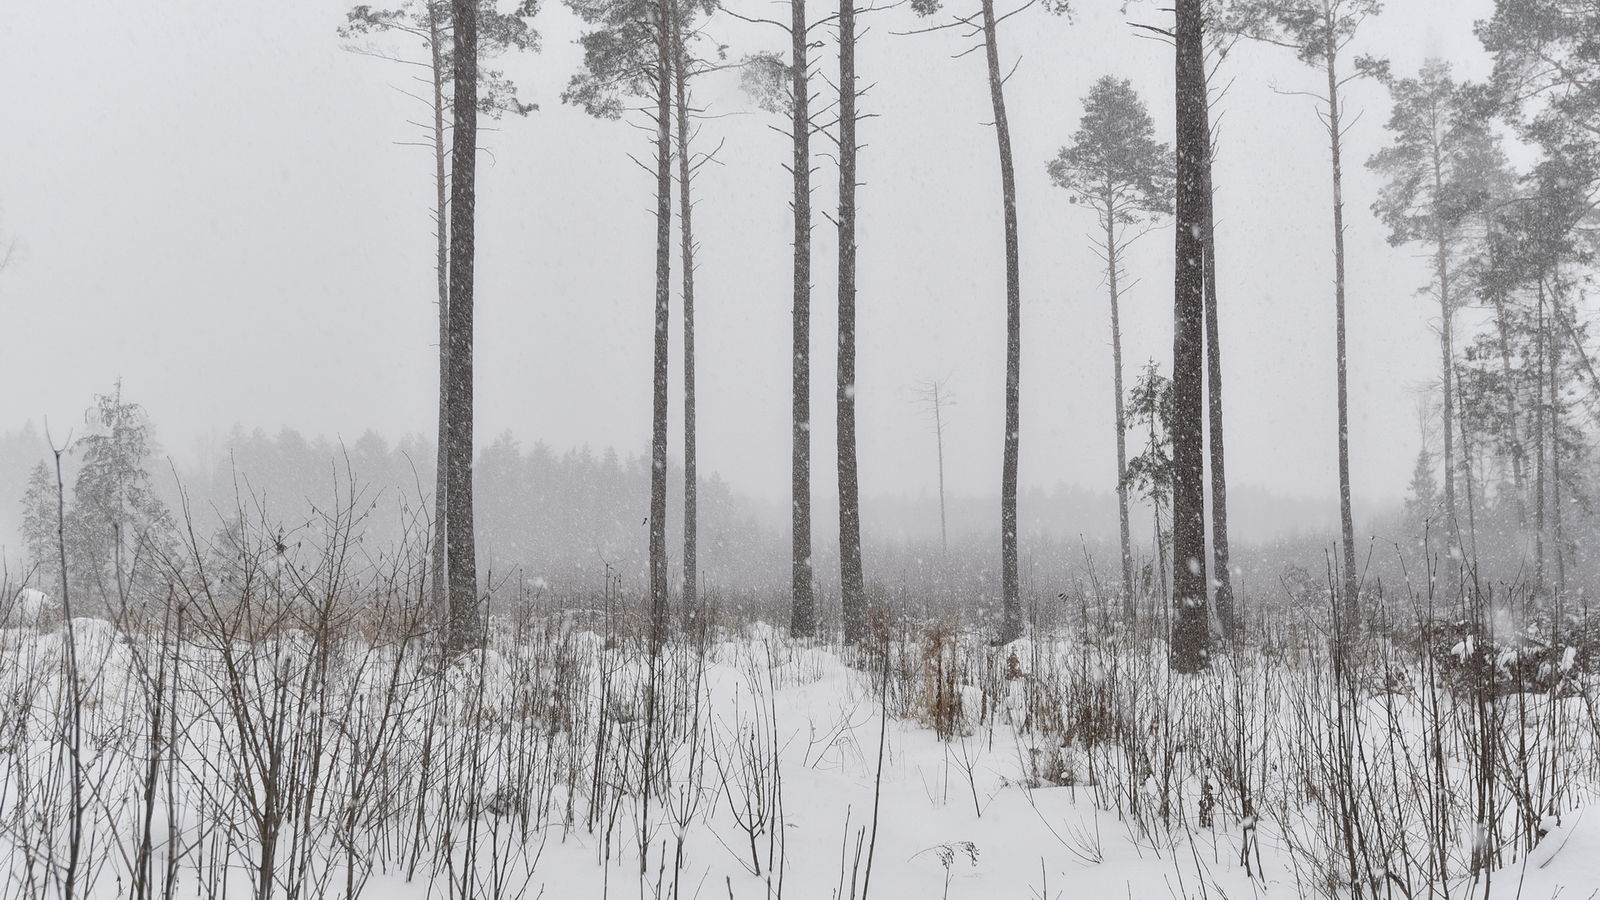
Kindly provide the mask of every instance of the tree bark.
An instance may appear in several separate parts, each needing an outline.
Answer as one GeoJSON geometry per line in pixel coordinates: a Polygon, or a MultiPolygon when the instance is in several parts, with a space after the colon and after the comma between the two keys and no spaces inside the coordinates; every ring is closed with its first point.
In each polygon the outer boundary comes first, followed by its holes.
{"type": "Polygon", "coordinates": [[[998,147],[1003,207],[1006,262],[1007,355],[1006,360],[1005,415],[1001,485],[1001,573],[1002,619],[998,637],[1003,644],[1016,639],[1023,634],[1023,615],[1018,566],[1018,533],[1017,490],[1020,438],[1021,296],[1017,205],[1014,167],[997,42],[997,25],[993,0],[981,0],[981,12],[991,101],[998,147]]]}
{"type": "Polygon", "coordinates": [[[1438,130],[1436,122],[1432,135],[1431,160],[1434,189],[1432,215],[1434,230],[1436,280],[1438,286],[1441,317],[1440,343],[1442,386],[1442,403],[1444,494],[1447,530],[1453,549],[1460,549],[1463,545],[1458,515],[1455,485],[1455,454],[1454,429],[1455,411],[1453,345],[1453,312],[1450,295],[1449,246],[1440,205],[1443,186],[1443,163],[1438,130]]]}
{"type": "Polygon", "coordinates": [[[1542,595],[1545,587],[1545,568],[1546,476],[1547,466],[1545,428],[1547,408],[1544,401],[1542,385],[1547,356],[1547,337],[1545,319],[1545,293],[1543,276],[1538,281],[1536,325],[1536,364],[1539,375],[1535,380],[1533,403],[1534,421],[1534,438],[1536,450],[1534,492],[1535,507],[1534,511],[1535,563],[1534,586],[1536,595],[1542,595]]]}
{"type": "Polygon", "coordinates": [[[1120,323],[1120,304],[1118,270],[1119,262],[1113,195],[1108,187],[1103,217],[1110,307],[1113,360],[1117,479],[1116,490],[1118,507],[1124,617],[1131,623],[1137,616],[1137,608],[1128,498],[1126,483],[1126,421],[1120,323]]]}
{"type": "Polygon", "coordinates": [[[1204,287],[1205,347],[1207,379],[1207,413],[1211,500],[1212,563],[1211,577],[1214,588],[1214,609],[1223,638],[1232,641],[1236,633],[1236,604],[1231,580],[1223,415],[1223,396],[1216,270],[1214,156],[1210,119],[1210,90],[1207,79],[1207,103],[1204,111],[1206,144],[1203,168],[1204,287]]]}
{"type": "Polygon", "coordinates": [[[437,4],[428,3],[433,99],[433,132],[435,159],[436,266],[439,342],[439,384],[432,562],[432,601],[442,620],[448,622],[447,561],[448,473],[449,420],[450,410],[449,392],[450,374],[449,260],[450,242],[447,216],[449,183],[446,161],[444,114],[445,61],[442,44],[443,37],[437,4]]]}
{"type": "Polygon", "coordinates": [[[856,432],[856,272],[857,98],[855,69],[856,15],[854,0],[839,0],[839,152],[837,411],[837,436],[841,594],[845,638],[848,643],[857,643],[866,637],[866,603],[861,538],[856,432]]]}
{"type": "Polygon", "coordinates": [[[694,617],[697,612],[698,573],[697,556],[697,434],[696,413],[694,256],[692,184],[693,168],[689,150],[688,57],[683,33],[688,24],[678,4],[674,3],[673,35],[675,44],[675,63],[674,76],[680,201],[681,281],[683,317],[684,437],[684,475],[683,576],[682,599],[685,618],[694,617]]]}
{"type": "Polygon", "coordinates": [[[1208,140],[1201,0],[1177,0],[1175,37],[1176,129],[1175,292],[1170,435],[1173,472],[1173,618],[1171,640],[1171,666],[1178,672],[1197,672],[1208,665],[1210,627],[1206,612],[1203,375],[1204,371],[1205,243],[1205,173],[1208,140]]]}
{"type": "Polygon", "coordinates": [[[454,80],[452,169],[450,206],[449,317],[449,398],[447,565],[450,600],[449,650],[456,652],[480,644],[482,628],[477,594],[472,473],[473,460],[474,380],[473,362],[475,166],[477,119],[477,5],[475,0],[453,0],[454,80]]]}
{"type": "Polygon", "coordinates": [[[670,42],[671,12],[669,0],[658,0],[656,8],[656,121],[657,229],[652,396],[651,484],[649,530],[650,631],[652,652],[659,651],[667,636],[668,616],[668,582],[666,552],[666,492],[668,437],[668,349],[670,314],[672,147],[670,131],[672,116],[672,71],[670,42]]]}
{"type": "MultiPolygon", "coordinates": [[[[1561,341],[1553,337],[1549,339],[1548,398],[1550,429],[1551,481],[1551,522],[1555,569],[1555,589],[1558,599],[1565,591],[1566,585],[1564,524],[1563,519],[1561,453],[1561,407],[1558,388],[1561,354],[1561,341]]],[[[1561,302],[1561,286],[1558,280],[1553,280],[1550,291],[1551,313],[1558,329],[1563,321],[1561,302]]]]}
{"type": "MultiPolygon", "coordinates": [[[[1470,430],[1466,415],[1458,415],[1457,426],[1459,430],[1460,448],[1459,461],[1465,495],[1468,525],[1468,558],[1474,560],[1478,559],[1477,544],[1476,509],[1476,490],[1472,464],[1473,452],[1469,434],[1470,430]]],[[[1458,370],[1455,374],[1458,385],[1460,382],[1458,370]]]]}
{"type": "Polygon", "coordinates": [[[1334,623],[1341,641],[1347,640],[1357,612],[1358,594],[1348,440],[1349,425],[1347,375],[1346,286],[1341,147],[1342,128],[1339,98],[1340,83],[1337,73],[1337,49],[1331,20],[1324,29],[1326,36],[1324,49],[1328,94],[1328,123],[1331,157],[1335,267],[1337,417],[1337,440],[1343,568],[1341,621],[1334,623]]]}
{"type": "Polygon", "coordinates": [[[792,331],[793,374],[792,389],[792,603],[791,633],[802,638],[814,635],[817,625],[812,573],[810,469],[810,382],[809,359],[810,340],[811,220],[810,195],[811,189],[808,36],[805,0],[790,0],[792,52],[791,80],[793,157],[792,161],[794,233],[792,331]]]}

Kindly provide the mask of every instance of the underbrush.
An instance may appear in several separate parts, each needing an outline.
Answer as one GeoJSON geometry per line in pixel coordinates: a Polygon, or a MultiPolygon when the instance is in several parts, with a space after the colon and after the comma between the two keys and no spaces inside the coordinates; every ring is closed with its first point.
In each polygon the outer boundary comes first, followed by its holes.
{"type": "Polygon", "coordinates": [[[355,539],[360,518],[347,510],[316,524],[291,552],[271,528],[202,546],[86,617],[15,604],[0,627],[0,838],[7,846],[0,897],[599,897],[882,897],[1059,896],[1062,884],[1095,885],[1081,895],[1242,897],[1266,890],[1335,897],[1512,896],[1539,879],[1600,787],[1592,628],[1584,619],[1540,614],[1534,601],[1455,603],[1446,617],[1415,596],[1370,613],[1356,641],[1260,622],[1197,677],[1172,673],[1158,627],[1120,624],[1089,610],[1002,647],[960,615],[879,611],[867,646],[795,641],[712,597],[686,630],[652,653],[640,604],[608,581],[598,597],[555,598],[521,581],[491,581],[482,648],[447,659],[438,654],[423,552],[371,553],[355,539]]]}

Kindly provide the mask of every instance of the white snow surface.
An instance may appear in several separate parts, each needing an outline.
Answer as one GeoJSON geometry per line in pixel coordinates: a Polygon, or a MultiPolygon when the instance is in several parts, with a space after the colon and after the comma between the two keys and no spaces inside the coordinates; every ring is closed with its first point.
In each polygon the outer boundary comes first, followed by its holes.
{"type": "MultiPolygon", "coordinates": [[[[1224,789],[1209,827],[1197,817],[1199,783],[1220,784],[1211,766],[1184,773],[1142,772],[1122,779],[1130,794],[1108,801],[1112,776],[1028,721],[1045,668],[1103,677],[1066,645],[1025,642],[988,650],[998,694],[964,682],[948,740],[929,726],[926,696],[883,698],[883,671],[842,658],[842,651],[793,642],[760,625],[696,655],[673,645],[655,665],[643,650],[587,632],[546,630],[534,641],[506,635],[442,669],[396,646],[346,642],[322,658],[306,631],[289,630],[255,641],[170,643],[152,636],[128,637],[102,620],[79,618],[72,622],[83,708],[83,777],[88,784],[85,897],[128,896],[148,735],[142,730],[157,682],[178,693],[178,721],[162,725],[177,760],[157,794],[152,857],[156,873],[173,863],[178,897],[252,896],[260,845],[244,807],[262,799],[262,780],[247,764],[274,727],[323,746],[322,766],[294,777],[319,785],[305,849],[283,835],[270,896],[412,898],[460,896],[822,898],[861,896],[868,869],[873,899],[1319,897],[1329,887],[1304,855],[1312,812],[1260,798],[1265,809],[1245,817],[1224,789]],[[655,737],[657,792],[649,805],[638,801],[648,723],[680,716],[655,737]],[[403,848],[416,827],[449,838],[410,860],[403,848]],[[394,766],[363,772],[358,747],[380,747],[394,766]],[[1152,811],[1166,799],[1180,806],[1165,823],[1152,811]],[[1170,793],[1165,778],[1187,776],[1192,787],[1170,793]],[[1251,836],[1248,872],[1240,858],[1251,836]]],[[[65,631],[23,628],[1,634],[0,842],[10,860],[0,897],[58,879],[70,805],[63,783],[43,775],[63,762],[65,631]]],[[[1583,898],[1600,888],[1600,822],[1590,786],[1564,794],[1563,809],[1540,821],[1546,833],[1529,854],[1508,851],[1487,882],[1462,867],[1450,884],[1450,896],[1583,898]]],[[[1162,673],[1145,703],[1159,704],[1197,688],[1162,673]]],[[[942,658],[914,645],[900,659],[931,672],[942,658]]],[[[1263,760],[1283,780],[1299,760],[1263,760]]],[[[1481,835],[1448,850],[1463,861],[1481,835]]],[[[1257,709],[1258,722],[1283,711],[1257,709]]]]}

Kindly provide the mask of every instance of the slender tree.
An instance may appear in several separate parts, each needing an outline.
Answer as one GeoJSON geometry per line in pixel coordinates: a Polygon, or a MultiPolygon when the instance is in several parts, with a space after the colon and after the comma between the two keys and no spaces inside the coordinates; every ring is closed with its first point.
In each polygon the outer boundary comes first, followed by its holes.
{"type": "Polygon", "coordinates": [[[56,502],[54,477],[41,459],[30,471],[22,503],[23,508],[21,525],[27,581],[44,586],[44,590],[53,590],[60,580],[56,527],[56,502]]]}
{"type": "Polygon", "coordinates": [[[793,182],[792,425],[792,518],[792,606],[791,629],[796,636],[812,636],[817,629],[812,553],[810,437],[811,433],[810,378],[811,206],[810,115],[810,38],[805,0],[789,0],[791,51],[789,64],[792,159],[790,165],[793,182]]]}
{"type": "MultiPolygon", "coordinates": [[[[427,71],[411,77],[425,88],[426,96],[403,89],[407,95],[427,104],[429,115],[425,145],[434,153],[435,276],[438,314],[438,405],[431,587],[434,604],[446,611],[449,411],[449,265],[450,243],[447,215],[449,192],[449,119],[453,93],[452,8],[448,0],[410,0],[393,9],[377,9],[365,4],[352,8],[339,32],[352,51],[427,71]],[[402,37],[421,44],[427,53],[425,60],[369,41],[377,35],[402,37]]],[[[492,0],[479,0],[479,60],[511,50],[538,50],[540,36],[529,24],[538,11],[538,0],[522,0],[512,13],[500,13],[492,0]]],[[[497,120],[507,113],[525,117],[538,107],[519,98],[516,85],[497,70],[479,70],[479,112],[497,120]]]]}
{"type": "Polygon", "coordinates": [[[765,52],[746,57],[741,63],[743,87],[764,110],[786,114],[792,156],[787,166],[792,176],[793,258],[791,440],[791,632],[797,636],[812,636],[817,627],[812,550],[810,337],[812,193],[810,139],[816,128],[811,107],[810,29],[820,23],[809,22],[805,0],[789,0],[789,22],[750,18],[725,9],[729,14],[742,20],[775,26],[787,34],[791,45],[787,62],[777,53],[765,52]]]}
{"type": "Polygon", "coordinates": [[[1173,620],[1171,639],[1171,664],[1177,672],[1196,672],[1208,666],[1210,627],[1206,611],[1204,447],[1204,294],[1206,167],[1210,157],[1204,48],[1202,0],[1178,0],[1174,33],[1176,101],[1175,276],[1171,419],[1172,471],[1173,620]]]}
{"type": "Polygon", "coordinates": [[[649,506],[648,569],[652,647],[658,649],[665,640],[668,622],[668,581],[666,551],[666,496],[668,433],[668,345],[670,329],[672,188],[674,81],[673,7],[670,0],[568,0],[569,5],[590,28],[579,40],[585,50],[584,69],[573,77],[562,99],[581,106],[599,118],[618,119],[631,110],[645,115],[654,134],[656,251],[652,385],[651,473],[649,506]],[[628,107],[631,98],[644,101],[641,107],[628,107]]]}
{"type": "Polygon", "coordinates": [[[1006,262],[1007,343],[1005,393],[1005,427],[1003,438],[1000,523],[1001,539],[1001,588],[1003,615],[999,638],[1003,643],[1021,637],[1023,629],[1019,574],[1017,491],[1020,449],[1021,291],[1019,232],[1014,165],[999,57],[996,14],[993,0],[981,0],[980,7],[988,80],[1000,168],[1006,262]]]}
{"type": "Polygon", "coordinates": [[[452,168],[450,212],[449,392],[447,542],[447,571],[450,607],[448,649],[454,653],[480,643],[482,627],[477,591],[472,471],[473,460],[474,382],[473,363],[476,163],[478,100],[477,86],[478,10],[475,0],[453,0],[454,44],[454,82],[452,168]]]}
{"type": "Polygon", "coordinates": [[[838,474],[841,599],[846,641],[855,644],[865,638],[867,623],[865,580],[862,553],[856,434],[856,305],[857,215],[858,89],[855,62],[857,38],[855,0],[839,0],[838,26],[838,132],[839,156],[838,261],[838,330],[836,388],[836,439],[838,474]]]}
{"type": "Polygon", "coordinates": [[[1432,291],[1439,306],[1442,414],[1443,510],[1447,536],[1453,549],[1463,547],[1456,492],[1456,423],[1454,314],[1468,290],[1457,283],[1463,279],[1461,255],[1477,245],[1471,230],[1480,222],[1493,194],[1494,178],[1505,169],[1496,134],[1462,85],[1452,78],[1449,64],[1434,59],[1424,65],[1418,77],[1387,79],[1394,105],[1388,125],[1395,142],[1372,157],[1367,165],[1388,179],[1372,210],[1390,230],[1389,241],[1395,247],[1414,243],[1428,247],[1433,273],[1432,291]]]}
{"type": "Polygon", "coordinates": [[[1151,506],[1153,545],[1157,560],[1154,571],[1147,567],[1145,573],[1145,592],[1162,600],[1164,606],[1167,595],[1167,558],[1166,543],[1171,531],[1162,524],[1172,508],[1173,467],[1170,423],[1172,416],[1171,380],[1161,375],[1154,360],[1149,360],[1129,390],[1126,406],[1128,430],[1140,429],[1146,438],[1143,450],[1128,461],[1122,487],[1133,495],[1142,498],[1151,506]]]}
{"type": "Polygon", "coordinates": [[[449,301],[450,287],[449,265],[450,247],[448,216],[449,185],[445,119],[446,113],[447,63],[443,45],[442,4],[430,2],[426,3],[432,96],[432,139],[434,155],[435,219],[435,273],[438,321],[438,394],[436,433],[434,524],[432,555],[432,599],[436,609],[443,611],[449,622],[448,582],[449,448],[451,435],[450,414],[450,347],[451,341],[449,301]]]}
{"type": "Polygon", "coordinates": [[[1357,58],[1353,69],[1346,72],[1347,53],[1362,23],[1382,11],[1380,0],[1241,0],[1230,7],[1228,16],[1219,19],[1219,25],[1248,37],[1293,50],[1302,63],[1320,71],[1325,82],[1322,93],[1313,95],[1320,104],[1319,113],[1328,137],[1331,161],[1334,279],[1337,432],[1342,558],[1341,607],[1345,616],[1338,626],[1342,636],[1353,621],[1358,588],[1349,457],[1349,411],[1347,382],[1346,267],[1342,148],[1347,128],[1343,115],[1343,90],[1353,79],[1381,73],[1382,66],[1369,58],[1357,58]]]}
{"type": "Polygon", "coordinates": [[[1046,168],[1054,184],[1070,192],[1071,201],[1089,206],[1098,218],[1099,230],[1091,239],[1104,264],[1109,298],[1112,348],[1118,503],[1123,597],[1126,612],[1131,618],[1137,609],[1126,478],[1127,452],[1120,314],[1121,286],[1126,277],[1123,253],[1126,247],[1172,211],[1174,158],[1170,147],[1155,140],[1153,123],[1145,105],[1128,80],[1103,75],[1084,100],[1084,113],[1070,146],[1063,147],[1046,168]]]}
{"type": "Polygon", "coordinates": [[[698,601],[698,478],[695,337],[695,245],[692,216],[694,205],[692,197],[693,159],[690,153],[688,78],[689,57],[684,48],[683,23],[673,30],[677,48],[674,76],[680,199],[681,283],[684,401],[683,417],[684,465],[683,579],[682,598],[687,614],[694,615],[698,601]]]}
{"type": "Polygon", "coordinates": [[[922,382],[915,388],[915,399],[931,423],[936,439],[938,487],[940,518],[941,552],[948,553],[948,537],[944,469],[943,439],[946,425],[946,410],[955,404],[955,398],[948,386],[947,379],[935,380],[930,379],[922,382]]]}
{"type": "Polygon", "coordinates": [[[1558,270],[1551,279],[1548,294],[1550,303],[1549,326],[1551,334],[1547,341],[1546,365],[1541,374],[1550,428],[1551,547],[1554,555],[1555,571],[1554,592],[1560,598],[1566,591],[1566,543],[1563,510],[1562,439],[1564,408],[1562,367],[1564,336],[1559,325],[1563,318],[1562,301],[1564,287],[1558,270]]]}
{"type": "Polygon", "coordinates": [[[1228,513],[1217,267],[1215,207],[1216,191],[1213,175],[1218,143],[1210,108],[1220,100],[1219,91],[1212,90],[1218,69],[1238,37],[1221,30],[1205,27],[1203,22],[1204,38],[1215,62],[1206,68],[1207,104],[1204,112],[1209,154],[1204,162],[1203,181],[1204,320],[1206,365],[1207,463],[1211,493],[1210,519],[1212,540],[1210,579],[1213,589],[1213,606],[1223,638],[1231,641],[1236,635],[1236,606],[1232,583],[1228,513]]]}
{"type": "MultiPolygon", "coordinates": [[[[1000,569],[1002,616],[996,639],[1005,644],[1022,636],[1024,624],[1019,572],[1017,490],[1020,451],[1021,277],[1015,170],[1004,89],[1009,73],[1002,72],[997,26],[1033,4],[1032,0],[1013,11],[998,15],[994,0],[978,0],[978,9],[926,30],[963,29],[967,36],[980,39],[986,63],[987,82],[998,153],[1006,276],[1006,366],[1000,497],[1000,569]]],[[[912,0],[912,10],[926,18],[940,12],[943,0],[912,0]]],[[[1046,0],[1045,10],[1062,16],[1070,12],[1070,0],[1046,0]]]]}
{"type": "Polygon", "coordinates": [[[713,3],[672,0],[673,91],[678,169],[684,389],[684,478],[683,575],[682,598],[686,616],[695,616],[698,600],[698,488],[695,334],[695,283],[697,242],[694,237],[692,188],[696,172],[712,156],[695,154],[691,148],[694,131],[690,124],[696,113],[690,88],[691,79],[708,70],[708,64],[694,55],[690,49],[699,36],[697,18],[712,13],[713,3]]]}
{"type": "Polygon", "coordinates": [[[790,38],[788,61],[775,52],[764,52],[747,56],[741,63],[743,88],[765,111],[784,114],[788,124],[782,130],[791,139],[791,159],[786,166],[792,177],[793,256],[791,449],[791,632],[798,636],[813,636],[817,627],[811,542],[810,347],[811,245],[812,224],[810,138],[816,128],[811,110],[810,29],[818,23],[808,23],[805,0],[789,0],[791,20],[753,19],[724,9],[741,20],[776,26],[790,38]]]}
{"type": "Polygon", "coordinates": [[[651,629],[652,647],[659,648],[665,639],[667,627],[668,584],[666,550],[666,494],[668,439],[668,350],[670,319],[671,160],[672,152],[669,132],[672,110],[670,89],[672,61],[670,34],[670,6],[667,0],[659,0],[652,11],[656,26],[656,60],[655,73],[657,164],[657,249],[652,392],[653,397],[649,552],[651,629]]]}

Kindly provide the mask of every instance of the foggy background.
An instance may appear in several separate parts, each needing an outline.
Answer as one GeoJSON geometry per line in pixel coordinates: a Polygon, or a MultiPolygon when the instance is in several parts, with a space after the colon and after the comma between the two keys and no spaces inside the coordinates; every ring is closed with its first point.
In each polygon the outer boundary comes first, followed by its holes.
{"type": "MultiPolygon", "coordinates": [[[[162,449],[186,482],[225,482],[218,471],[258,428],[269,439],[289,427],[330,460],[372,431],[392,457],[409,434],[421,486],[431,485],[437,363],[430,151],[408,145],[423,107],[405,94],[406,68],[349,52],[336,33],[349,6],[342,0],[241,4],[170,0],[156,7],[63,2],[11,5],[0,28],[0,77],[13,86],[0,135],[0,233],[17,243],[0,283],[0,535],[12,545],[25,470],[40,458],[45,420],[59,443],[115,380],[151,414],[162,449]]],[[[969,44],[955,33],[897,37],[920,23],[904,8],[865,16],[857,70],[872,88],[863,101],[860,210],[858,414],[863,512],[868,542],[937,537],[935,440],[911,393],[919,379],[946,378],[955,395],[944,446],[954,534],[987,544],[997,525],[1004,331],[1000,206],[982,54],[951,59],[969,44]]],[[[544,51],[496,60],[539,111],[482,133],[478,195],[477,448],[509,431],[524,451],[615,453],[620,468],[648,448],[653,227],[650,176],[629,160],[649,139],[626,122],[597,122],[558,98],[580,61],[577,19],[550,1],[536,19],[544,51]]],[[[1220,295],[1232,523],[1238,542],[1331,531],[1336,522],[1331,214],[1326,135],[1303,91],[1320,77],[1284,50],[1242,43],[1225,63],[1217,168],[1220,295]]],[[[1108,310],[1100,264],[1084,239],[1095,218],[1050,184],[1044,167],[1077,128],[1081,98],[1101,74],[1132,78],[1165,140],[1171,141],[1171,49],[1118,22],[1168,20],[1155,3],[1080,2],[1074,23],[1039,13],[1001,31],[1002,55],[1022,62],[1007,87],[1019,181],[1023,306],[1021,516],[1027,533],[1099,542],[1116,531],[1108,310]]],[[[790,213],[786,142],[726,71],[697,82],[704,148],[726,143],[696,182],[699,470],[725,484],[725,523],[748,523],[776,553],[758,567],[783,577],[789,476],[790,213]]],[[[1400,503],[1420,446],[1419,402],[1437,378],[1437,306],[1415,294],[1429,276],[1412,248],[1391,249],[1368,209],[1379,179],[1361,164],[1385,143],[1386,89],[1364,80],[1349,85],[1346,165],[1352,467],[1360,542],[1400,503]]],[[[1462,78],[1483,78],[1490,65],[1471,29],[1493,4],[1398,0],[1364,28],[1352,51],[1390,57],[1398,74],[1445,55],[1462,78]]],[[[819,215],[815,229],[813,467],[819,553],[836,535],[833,453],[833,227],[819,215]]],[[[1150,358],[1171,366],[1171,230],[1163,227],[1132,246],[1122,314],[1128,379],[1150,358]]],[[[617,498],[607,540],[643,551],[646,490],[617,498]]],[[[733,57],[783,46],[776,30],[720,20],[713,33],[733,57]]],[[[813,208],[831,211],[837,178],[831,157],[818,158],[813,208]]],[[[681,447],[679,334],[673,332],[672,457],[681,447]]],[[[354,466],[358,477],[412,483],[412,471],[354,466]]],[[[756,533],[725,524],[729,555],[756,533]]],[[[1135,512],[1134,539],[1148,541],[1148,517],[1135,512]]]]}

